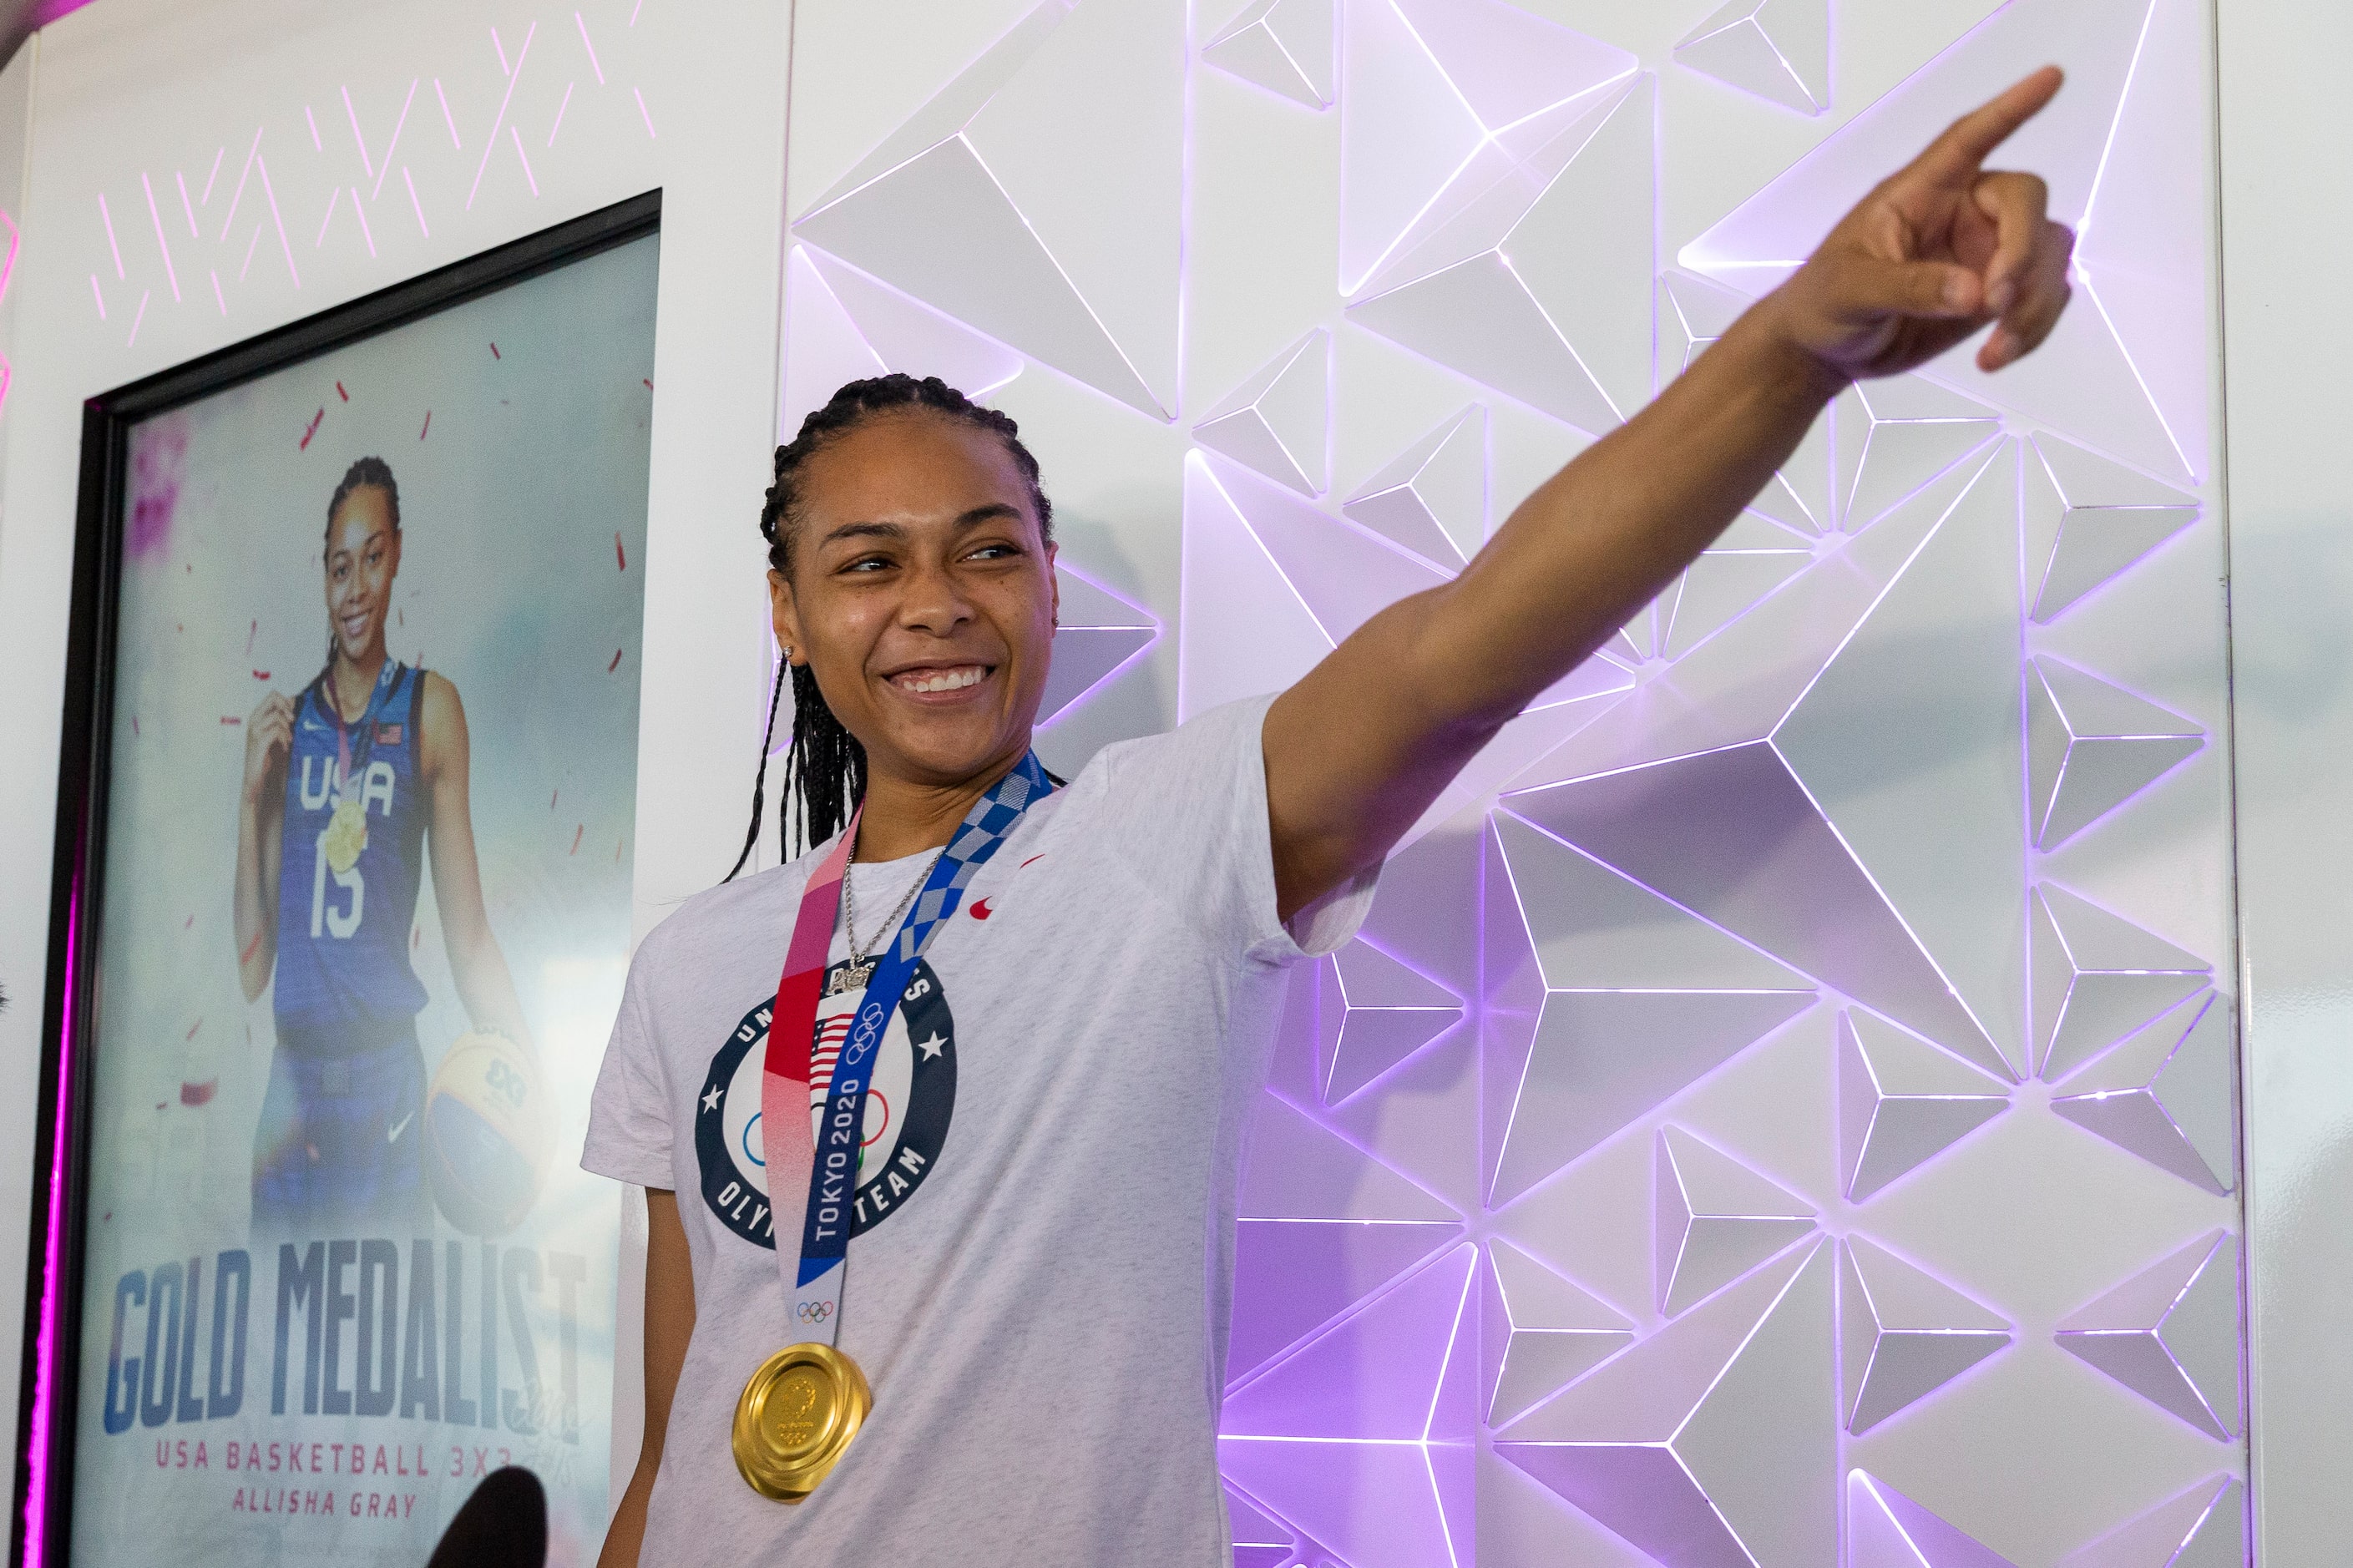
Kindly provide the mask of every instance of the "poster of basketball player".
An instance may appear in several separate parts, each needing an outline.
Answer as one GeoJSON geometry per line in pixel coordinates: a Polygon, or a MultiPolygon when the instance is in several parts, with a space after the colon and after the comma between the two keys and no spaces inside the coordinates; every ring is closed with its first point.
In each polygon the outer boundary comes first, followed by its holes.
{"type": "Polygon", "coordinates": [[[649,203],[633,226],[611,223],[504,279],[480,267],[453,276],[458,298],[290,358],[121,422],[112,481],[114,585],[96,934],[81,933],[93,1001],[82,1033],[79,1314],[71,1340],[70,1561],[88,1564],[419,1563],[480,1478],[508,1463],[529,1467],[549,1493],[554,1563],[587,1561],[606,1519],[617,1208],[611,1188],[576,1170],[589,1091],[628,963],[658,241],[649,203]]]}

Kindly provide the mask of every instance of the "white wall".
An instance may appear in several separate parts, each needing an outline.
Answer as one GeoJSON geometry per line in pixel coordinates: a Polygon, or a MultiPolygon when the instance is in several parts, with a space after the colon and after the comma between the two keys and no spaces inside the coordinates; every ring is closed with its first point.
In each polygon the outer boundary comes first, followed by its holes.
{"type": "MultiPolygon", "coordinates": [[[[0,1344],[17,1344],[40,1037],[57,756],[82,399],[456,259],[653,187],[664,190],[636,867],[638,931],[730,862],[751,741],[741,720],[761,701],[765,669],[756,641],[739,630],[761,606],[755,518],[774,422],[788,14],[764,0],[588,0],[580,5],[421,1],[361,7],[290,0],[106,0],[45,29],[0,79],[0,205],[25,233],[0,331],[15,375],[0,415],[0,964],[14,998],[0,1020],[0,1071],[26,1089],[0,1102],[0,1344]],[[260,161],[223,239],[232,188],[259,132],[260,161]],[[198,227],[192,239],[174,176],[186,178],[198,227]],[[406,100],[389,176],[375,182],[406,100]],[[142,176],[155,189],[169,271],[142,176]]],[[[623,1349],[624,1401],[634,1401],[634,1349],[623,1349]]],[[[635,1287],[625,1279],[623,1334],[632,1335],[635,1287]]],[[[0,1360],[0,1404],[17,1376],[8,1355],[0,1360]]]]}
{"type": "Polygon", "coordinates": [[[2353,247],[2353,209],[2340,196],[2353,176],[2353,121],[2344,113],[2341,63],[2353,54],[2353,11],[2327,0],[2224,0],[2219,8],[2222,225],[2242,899],[2249,1016],[2246,1052],[2253,1454],[2258,1555],[2271,1568],[2314,1568],[2344,1561],[2353,1517],[2345,1478],[2353,1462],[2353,814],[2347,807],[2347,759],[2353,756],[2353,494],[2343,453],[2353,417],[2353,323],[2340,305],[2344,258],[2353,247]]]}

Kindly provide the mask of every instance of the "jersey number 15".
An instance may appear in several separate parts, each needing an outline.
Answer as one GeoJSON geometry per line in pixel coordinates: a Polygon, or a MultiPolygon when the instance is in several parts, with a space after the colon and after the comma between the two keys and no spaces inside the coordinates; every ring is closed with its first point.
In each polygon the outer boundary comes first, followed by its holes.
{"type": "Polygon", "coordinates": [[[334,871],[329,865],[324,847],[327,830],[322,829],[314,842],[314,872],[310,920],[310,935],[315,940],[324,932],[339,940],[349,940],[356,931],[362,922],[364,900],[364,883],[356,863],[349,871],[334,871]],[[327,904],[327,884],[331,876],[337,887],[349,891],[348,903],[339,910],[327,904]]]}

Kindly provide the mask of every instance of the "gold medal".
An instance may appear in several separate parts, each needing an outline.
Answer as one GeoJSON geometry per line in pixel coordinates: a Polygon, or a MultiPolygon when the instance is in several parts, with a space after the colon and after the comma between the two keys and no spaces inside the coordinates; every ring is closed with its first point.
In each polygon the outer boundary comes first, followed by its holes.
{"type": "Polygon", "coordinates": [[[364,805],[354,795],[347,795],[337,802],[324,835],[322,847],[329,867],[339,875],[348,873],[356,863],[368,843],[368,829],[364,805]]]}
{"type": "Polygon", "coordinates": [[[751,1375],[739,1399],[733,1425],[732,1447],[739,1473],[756,1492],[776,1500],[795,1504],[809,1496],[847,1450],[871,1405],[871,1393],[864,1374],[852,1359],[828,1344],[808,1342],[788,1346],[773,1354],[751,1375]]]}

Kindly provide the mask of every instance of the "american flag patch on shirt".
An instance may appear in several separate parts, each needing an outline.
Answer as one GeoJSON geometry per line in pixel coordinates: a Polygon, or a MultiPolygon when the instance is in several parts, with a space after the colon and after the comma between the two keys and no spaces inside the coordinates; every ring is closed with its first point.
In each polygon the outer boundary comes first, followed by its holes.
{"type": "Polygon", "coordinates": [[[836,1064],[856,1015],[855,1005],[818,1021],[809,1079],[812,1110],[821,1110],[828,1092],[836,1064]]]}

